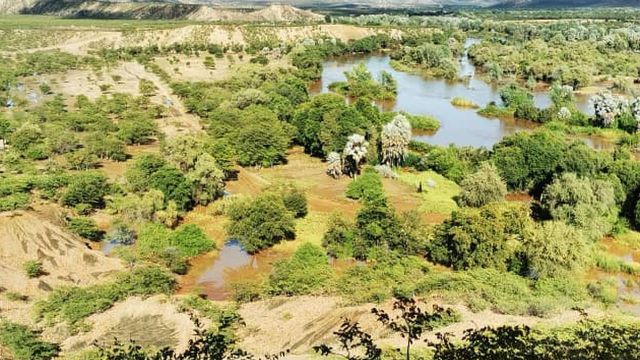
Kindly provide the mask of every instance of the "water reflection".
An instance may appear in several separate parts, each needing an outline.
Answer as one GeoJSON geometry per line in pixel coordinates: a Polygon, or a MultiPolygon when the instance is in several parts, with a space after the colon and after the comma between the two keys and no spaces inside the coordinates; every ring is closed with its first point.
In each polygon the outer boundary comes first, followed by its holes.
{"type": "MultiPolygon", "coordinates": [[[[384,70],[392,74],[398,84],[398,94],[395,102],[382,103],[381,107],[386,111],[405,111],[413,114],[430,115],[441,121],[441,127],[437,132],[417,135],[415,139],[438,145],[455,144],[459,146],[490,147],[504,137],[519,131],[535,128],[538,124],[522,120],[489,118],[478,115],[476,110],[455,107],[450,103],[452,98],[457,97],[468,99],[479,105],[483,106],[492,101],[500,103],[499,88],[478,78],[475,67],[470,61],[465,50],[465,55],[460,58],[460,74],[466,81],[449,81],[424,77],[394,70],[390,64],[390,56],[383,54],[338,57],[325,62],[321,80],[311,88],[311,92],[322,93],[330,92],[328,88],[331,83],[345,80],[344,72],[351,69],[360,62],[364,62],[368,69],[375,75],[384,70]]],[[[537,107],[546,107],[551,103],[547,92],[536,92],[534,98],[537,107]]],[[[584,111],[589,109],[587,97],[578,97],[578,107],[584,111]]],[[[470,38],[465,45],[467,48],[479,40],[470,38]]]]}

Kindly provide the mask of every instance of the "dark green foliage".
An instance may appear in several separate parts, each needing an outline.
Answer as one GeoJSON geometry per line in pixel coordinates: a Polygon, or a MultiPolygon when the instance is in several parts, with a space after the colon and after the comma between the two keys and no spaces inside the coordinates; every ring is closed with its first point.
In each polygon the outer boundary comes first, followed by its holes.
{"type": "Polygon", "coordinates": [[[250,253],[254,253],[262,249],[268,248],[282,240],[293,239],[295,236],[295,226],[292,215],[285,206],[281,197],[276,194],[270,193],[265,193],[249,201],[234,203],[227,212],[231,220],[228,226],[227,231],[230,238],[238,240],[246,251],[250,253]]]}
{"type": "Polygon", "coordinates": [[[98,227],[96,223],[93,219],[85,217],[74,217],[69,220],[68,225],[70,230],[75,233],[87,239],[94,241],[98,241],[103,237],[103,232],[98,227]]]}
{"type": "Polygon", "coordinates": [[[317,293],[322,292],[324,288],[333,277],[333,271],[329,265],[328,258],[324,251],[320,248],[309,243],[305,243],[299,247],[290,259],[283,260],[275,264],[272,273],[270,274],[268,292],[274,295],[285,295],[290,296],[317,293]]]}
{"type": "Polygon", "coordinates": [[[171,293],[175,286],[175,279],[163,270],[157,267],[141,267],[119,275],[114,281],[87,287],[69,287],[57,288],[47,298],[36,303],[35,308],[39,317],[49,322],[65,322],[74,327],[80,326],[86,317],[109,309],[114,303],[135,295],[149,295],[159,293],[171,293]]]}
{"type": "Polygon", "coordinates": [[[503,103],[505,107],[510,108],[517,109],[523,106],[533,105],[533,95],[525,89],[524,89],[516,85],[512,84],[506,87],[505,87],[500,90],[500,96],[503,103]]]}
{"type": "Polygon", "coordinates": [[[451,145],[447,147],[432,147],[425,149],[420,149],[424,154],[416,166],[416,169],[420,171],[430,169],[444,176],[449,179],[458,183],[463,179],[477,167],[479,163],[486,160],[488,156],[486,150],[482,149],[464,148],[459,148],[451,145]]]}
{"type": "Polygon", "coordinates": [[[331,217],[328,223],[328,228],[323,237],[322,245],[330,256],[341,258],[351,257],[354,252],[353,246],[356,240],[357,234],[354,224],[345,219],[341,214],[334,213],[331,217]]]}
{"type": "Polygon", "coordinates": [[[373,133],[372,127],[380,124],[379,113],[358,101],[354,106],[347,105],[342,97],[335,94],[323,94],[314,97],[308,102],[301,105],[294,115],[292,122],[297,129],[296,141],[304,147],[306,152],[312,155],[324,157],[330,152],[334,151],[341,154],[347,141],[347,137],[355,133],[373,133]],[[374,112],[364,117],[365,112],[374,112]]]}
{"type": "Polygon", "coordinates": [[[64,205],[71,206],[75,206],[79,204],[85,204],[89,205],[93,208],[100,208],[104,206],[104,196],[109,192],[109,185],[107,184],[105,175],[100,172],[86,172],[84,173],[80,173],[72,178],[68,186],[62,195],[61,200],[64,205]]]}
{"type": "Polygon", "coordinates": [[[148,180],[149,187],[162,191],[165,196],[165,202],[174,201],[178,207],[178,209],[183,211],[191,209],[193,205],[192,195],[193,195],[192,185],[184,175],[176,168],[169,166],[164,166],[152,173],[148,180]]]}
{"type": "Polygon", "coordinates": [[[269,122],[257,122],[252,124],[248,124],[244,127],[238,130],[236,137],[235,135],[234,145],[238,160],[238,163],[244,166],[261,166],[268,167],[279,164],[284,162],[287,149],[291,140],[289,135],[281,123],[277,121],[271,121],[269,122]]]}
{"type": "Polygon", "coordinates": [[[8,349],[16,360],[50,360],[56,358],[60,351],[59,345],[41,340],[40,334],[22,325],[9,322],[4,320],[0,320],[0,345],[8,349]]]}
{"type": "Polygon", "coordinates": [[[453,212],[450,218],[436,229],[433,241],[428,246],[428,258],[433,261],[444,265],[451,266],[456,270],[480,267],[484,268],[488,267],[504,270],[510,267],[514,259],[514,250],[510,243],[514,241],[521,241],[530,235],[532,223],[527,207],[517,204],[507,204],[493,203],[478,209],[468,208],[453,212]]]}
{"type": "Polygon", "coordinates": [[[516,190],[530,189],[539,190],[550,181],[557,168],[562,161],[566,145],[565,141],[556,134],[542,131],[531,134],[521,132],[505,138],[494,146],[492,159],[509,188],[516,190]]]}
{"type": "Polygon", "coordinates": [[[180,251],[184,256],[191,257],[198,255],[211,250],[214,248],[214,244],[199,227],[193,224],[188,224],[180,226],[171,234],[170,244],[180,250],[180,251]]]}
{"type": "Polygon", "coordinates": [[[526,326],[504,326],[495,328],[470,329],[465,332],[462,341],[455,341],[449,336],[440,336],[438,341],[432,344],[435,349],[434,360],[455,360],[460,359],[477,360],[489,358],[499,360],[505,359],[576,360],[619,359],[633,359],[640,351],[640,324],[632,322],[611,322],[584,320],[579,324],[550,329],[532,329],[526,326]]]}

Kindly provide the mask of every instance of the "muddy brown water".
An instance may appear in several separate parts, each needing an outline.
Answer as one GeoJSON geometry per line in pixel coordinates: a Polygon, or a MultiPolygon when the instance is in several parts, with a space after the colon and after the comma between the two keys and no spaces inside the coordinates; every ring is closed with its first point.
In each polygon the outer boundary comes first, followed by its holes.
{"type": "MultiPolygon", "coordinates": [[[[459,76],[466,81],[450,81],[397,71],[390,64],[390,57],[386,54],[350,55],[330,59],[324,63],[321,80],[312,86],[311,92],[315,94],[329,92],[329,84],[346,79],[344,73],[363,62],[374,76],[378,76],[382,70],[392,74],[398,85],[397,97],[395,101],[379,103],[380,108],[386,111],[403,111],[413,114],[433,116],[440,121],[442,127],[433,133],[418,133],[414,139],[437,145],[449,145],[481,147],[490,148],[504,137],[519,131],[535,129],[539,124],[523,120],[491,118],[479,115],[476,109],[455,107],[451,103],[452,98],[459,97],[470,100],[482,107],[491,102],[501,103],[498,86],[487,83],[477,76],[475,67],[469,59],[466,53],[459,60],[460,65],[459,76]]],[[[552,104],[547,90],[533,93],[536,106],[544,108],[552,104]]],[[[608,148],[612,145],[605,139],[597,137],[581,137],[591,146],[598,149],[608,148]]],[[[593,113],[588,96],[576,95],[577,106],[584,112],[593,113]]],[[[468,39],[464,46],[468,48],[480,40],[468,39]]]]}

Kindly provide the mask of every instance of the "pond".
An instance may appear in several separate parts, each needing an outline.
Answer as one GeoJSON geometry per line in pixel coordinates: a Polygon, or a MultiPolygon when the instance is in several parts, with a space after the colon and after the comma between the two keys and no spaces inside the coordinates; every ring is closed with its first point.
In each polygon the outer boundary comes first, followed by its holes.
{"type": "Polygon", "coordinates": [[[188,293],[196,291],[200,294],[206,295],[209,300],[226,300],[230,298],[233,290],[231,284],[236,281],[245,280],[251,280],[269,273],[274,263],[286,256],[269,250],[252,255],[246,252],[237,240],[230,240],[216,253],[203,255],[192,260],[188,274],[181,279],[181,293],[188,293]]]}
{"type": "MultiPolygon", "coordinates": [[[[492,101],[500,103],[499,87],[487,83],[476,76],[476,69],[469,59],[466,51],[460,59],[460,77],[466,81],[449,81],[442,79],[426,78],[422,76],[394,70],[390,64],[390,57],[385,54],[377,54],[358,56],[344,56],[325,61],[321,80],[312,88],[312,92],[319,93],[329,92],[328,88],[331,83],[345,80],[344,73],[363,61],[375,77],[382,71],[390,72],[398,83],[397,99],[392,102],[379,104],[385,111],[404,111],[412,114],[429,115],[439,120],[441,124],[440,129],[432,133],[417,133],[415,139],[437,145],[455,144],[459,146],[490,147],[504,137],[519,131],[532,129],[540,125],[532,122],[510,119],[489,118],[477,114],[477,110],[456,107],[451,104],[451,99],[458,97],[468,99],[483,107],[492,101]]],[[[551,102],[547,92],[535,92],[534,97],[536,105],[542,108],[549,106],[551,102]]],[[[577,96],[577,105],[582,111],[591,112],[587,96],[577,96]]],[[[589,144],[597,148],[604,146],[599,139],[590,139],[589,144]]],[[[466,50],[480,40],[469,38],[465,44],[466,50]]]]}

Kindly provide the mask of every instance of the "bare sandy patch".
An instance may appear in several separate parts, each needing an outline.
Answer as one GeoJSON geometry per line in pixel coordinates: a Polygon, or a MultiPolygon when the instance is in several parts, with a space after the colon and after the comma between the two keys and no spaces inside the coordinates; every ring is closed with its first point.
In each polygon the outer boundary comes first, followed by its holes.
{"type": "MultiPolygon", "coordinates": [[[[242,348],[258,354],[273,353],[288,349],[295,355],[310,354],[314,345],[327,342],[332,344],[335,340],[333,335],[345,318],[358,322],[363,330],[371,334],[378,345],[388,347],[400,347],[405,344],[405,340],[380,325],[371,313],[372,308],[380,308],[391,313],[392,302],[380,304],[366,304],[355,306],[344,306],[339,297],[323,297],[303,296],[290,298],[276,298],[242,305],[239,311],[247,326],[241,330],[242,348]]],[[[452,307],[462,315],[461,321],[427,334],[426,339],[435,340],[436,332],[449,333],[459,338],[466,329],[506,325],[559,325],[577,322],[583,317],[578,311],[567,311],[549,319],[527,316],[519,316],[499,314],[488,311],[474,313],[461,305],[445,306],[452,307]]],[[[425,309],[430,309],[432,302],[420,304],[425,309]]],[[[591,309],[593,316],[598,316],[601,312],[591,309]]],[[[416,346],[422,347],[427,346],[422,342],[417,342],[416,346]]]]}
{"type": "MultiPolygon", "coordinates": [[[[121,261],[109,258],[97,251],[92,250],[84,240],[64,229],[56,218],[58,209],[55,205],[43,206],[37,211],[23,211],[7,212],[0,214],[0,270],[0,284],[8,291],[36,298],[47,293],[56,287],[64,285],[89,285],[99,281],[122,269],[121,261]],[[44,272],[41,277],[33,278],[28,278],[23,268],[26,261],[38,261],[42,263],[44,272]]],[[[12,309],[19,312],[22,307],[14,304],[12,309]]]]}
{"type": "Polygon", "coordinates": [[[188,314],[179,312],[169,298],[161,295],[146,299],[138,297],[132,297],[122,302],[116,304],[110,309],[102,313],[90,316],[86,321],[92,326],[89,332],[67,338],[62,344],[62,348],[67,352],[80,350],[88,347],[95,342],[104,345],[111,345],[115,339],[125,342],[131,340],[144,347],[153,347],[158,348],[166,346],[174,347],[179,351],[184,350],[194,333],[195,327],[188,314]]]}

